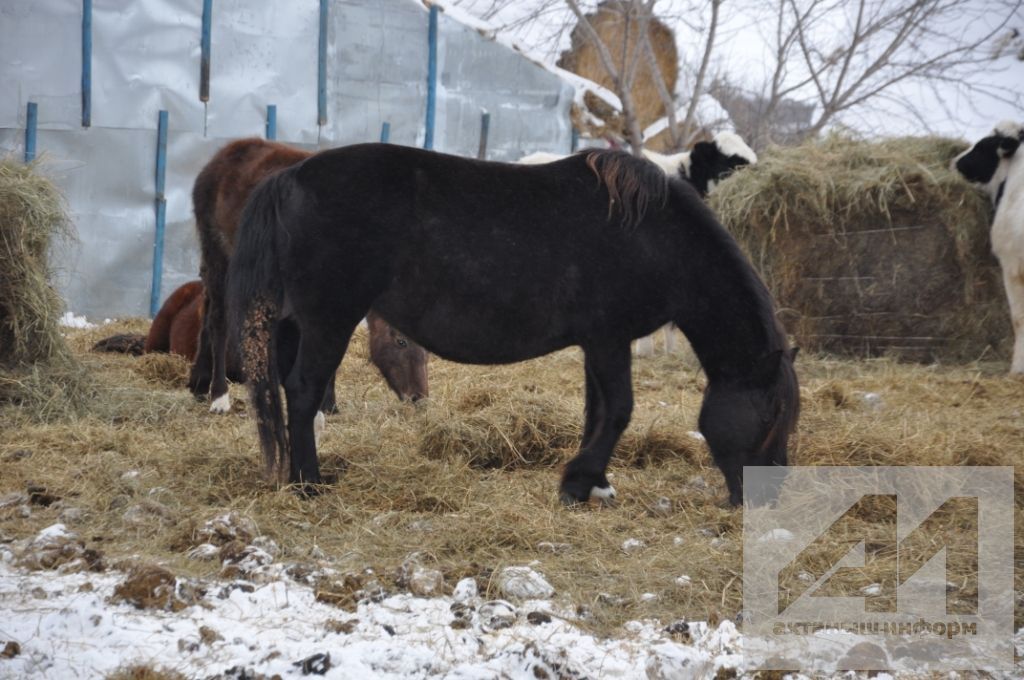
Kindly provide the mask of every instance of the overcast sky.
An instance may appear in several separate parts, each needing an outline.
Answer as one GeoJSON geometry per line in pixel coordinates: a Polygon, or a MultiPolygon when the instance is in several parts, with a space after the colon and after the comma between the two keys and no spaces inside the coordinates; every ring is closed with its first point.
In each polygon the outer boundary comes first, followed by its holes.
{"type": "MultiPolygon", "coordinates": [[[[1024,120],[1021,94],[1024,90],[1024,62],[1015,58],[1015,53],[1024,49],[1024,39],[1018,38],[1013,47],[1001,57],[985,64],[985,73],[972,79],[975,84],[987,87],[995,96],[982,96],[945,83],[907,85],[891,92],[912,103],[923,121],[903,108],[880,99],[843,115],[838,121],[867,135],[919,134],[929,132],[968,139],[975,139],[988,133],[996,122],[1005,119],[1024,120]]],[[[511,26],[502,31],[503,37],[514,40],[533,54],[553,63],[559,52],[569,46],[569,32],[575,21],[565,3],[548,0],[518,0],[514,2],[487,0],[444,0],[440,4],[456,5],[458,10],[489,21],[494,27],[511,26]],[[516,26],[516,21],[530,15],[539,3],[550,7],[540,20],[516,26]]],[[[723,21],[713,63],[713,70],[745,88],[757,89],[768,77],[770,31],[772,27],[769,3],[726,0],[722,12],[723,21]]],[[[661,0],[655,10],[673,29],[684,66],[699,63],[707,12],[699,11],[704,3],[694,0],[661,0]]],[[[973,0],[967,9],[976,14],[963,26],[951,26],[952,33],[960,32],[967,36],[983,35],[1006,16],[1005,0],[973,0]]],[[[1024,10],[1018,7],[1007,24],[1024,33],[1024,10]]],[[[842,23],[840,18],[833,29],[841,33],[842,23]]]]}

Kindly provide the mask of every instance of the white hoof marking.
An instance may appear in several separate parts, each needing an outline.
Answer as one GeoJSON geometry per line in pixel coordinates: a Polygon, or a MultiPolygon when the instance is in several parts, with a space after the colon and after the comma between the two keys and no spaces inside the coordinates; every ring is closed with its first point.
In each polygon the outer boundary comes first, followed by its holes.
{"type": "Polygon", "coordinates": [[[222,414],[229,413],[231,409],[231,401],[228,393],[224,393],[213,401],[210,406],[210,412],[213,413],[222,414]]]}
{"type": "Polygon", "coordinates": [[[318,411],[314,419],[314,430],[315,446],[319,449],[321,436],[325,429],[326,425],[326,419],[324,414],[322,411],[318,411]]]}
{"type": "Polygon", "coordinates": [[[590,497],[596,499],[601,502],[606,504],[614,500],[617,495],[613,486],[609,485],[608,487],[592,487],[590,493],[590,497]]]}

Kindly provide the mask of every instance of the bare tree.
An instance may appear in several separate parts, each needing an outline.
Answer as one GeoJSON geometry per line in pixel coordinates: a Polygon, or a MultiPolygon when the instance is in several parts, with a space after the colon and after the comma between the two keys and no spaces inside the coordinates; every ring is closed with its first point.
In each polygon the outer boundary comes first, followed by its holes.
{"type": "Polygon", "coordinates": [[[772,9],[771,59],[772,68],[760,90],[751,93],[750,99],[759,101],[758,120],[752,129],[742,131],[759,146],[774,139],[780,112],[786,102],[814,103],[814,114],[801,133],[813,137],[844,114],[862,112],[872,108],[899,109],[918,120],[925,119],[920,97],[909,95],[905,88],[951,86],[970,97],[1020,102],[1020,92],[1005,92],[992,84],[993,47],[1022,6],[1020,0],[876,0],[775,0],[772,9]]]}
{"type": "MultiPolygon", "coordinates": [[[[944,112],[950,92],[980,110],[993,100],[1024,108],[1024,91],[1000,85],[993,72],[1019,66],[1018,55],[1024,56],[1019,30],[1024,23],[1021,0],[768,0],[657,0],[614,0],[635,27],[654,18],[698,38],[684,42],[686,53],[680,65],[689,78],[675,93],[653,68],[659,97],[664,101],[671,147],[680,148],[692,142],[694,132],[706,124],[697,114],[702,97],[712,96],[725,107],[738,130],[756,149],[772,142],[790,143],[839,123],[865,128],[860,118],[882,112],[924,122],[938,110],[944,112]],[[737,15],[750,15],[748,31],[755,26],[768,50],[762,62],[767,68],[759,74],[722,63],[720,48],[752,40],[736,31],[737,15]]],[[[590,16],[602,2],[575,0],[444,0],[473,7],[473,11],[488,18],[514,16],[503,28],[529,31],[546,39],[551,55],[574,27],[586,32],[590,16]]],[[[613,88],[622,101],[623,137],[638,145],[627,87],[636,74],[639,60],[651,67],[649,45],[642,39],[621,50],[621,45],[604,45],[603,65],[613,77],[613,88]]]]}

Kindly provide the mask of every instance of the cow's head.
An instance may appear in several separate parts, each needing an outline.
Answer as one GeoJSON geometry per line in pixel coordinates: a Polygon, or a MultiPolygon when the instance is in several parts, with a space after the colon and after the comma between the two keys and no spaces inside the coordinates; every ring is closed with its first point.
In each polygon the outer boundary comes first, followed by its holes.
{"type": "Polygon", "coordinates": [[[1024,126],[1010,121],[1004,121],[996,126],[992,134],[976,142],[972,147],[955,158],[952,163],[953,168],[969,181],[981,185],[990,195],[994,201],[998,198],[999,190],[1007,175],[1009,162],[1015,155],[1024,137],[1024,126]]]}
{"type": "Polygon", "coordinates": [[[699,142],[692,149],[686,171],[689,178],[703,197],[713,189],[716,183],[728,176],[736,169],[745,165],[757,164],[757,155],[736,133],[726,132],[719,132],[711,142],[699,142]]]}

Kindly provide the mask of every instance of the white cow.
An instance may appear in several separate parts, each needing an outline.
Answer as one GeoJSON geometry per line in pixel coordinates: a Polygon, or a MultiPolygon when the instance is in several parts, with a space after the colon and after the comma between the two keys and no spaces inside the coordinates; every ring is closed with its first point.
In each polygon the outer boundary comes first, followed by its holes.
{"type": "Polygon", "coordinates": [[[1000,263],[1015,336],[1010,373],[1024,374],[1024,152],[1017,153],[1024,137],[1024,125],[1009,120],[998,124],[991,135],[985,137],[954,159],[952,167],[968,180],[981,186],[992,199],[995,211],[991,232],[992,248],[1000,263]]]}
{"type": "MultiPolygon", "coordinates": [[[[730,132],[720,132],[709,142],[699,142],[689,151],[667,155],[643,149],[643,155],[670,176],[677,174],[696,188],[701,197],[706,197],[716,184],[741,166],[757,164],[757,155],[737,134],[730,132]]],[[[565,156],[546,152],[535,152],[517,160],[522,164],[543,164],[564,158],[565,156]]],[[[640,356],[651,356],[654,352],[654,334],[640,339],[636,345],[636,353],[640,356]]],[[[665,326],[665,354],[674,353],[676,337],[670,324],[665,326]]]]}

